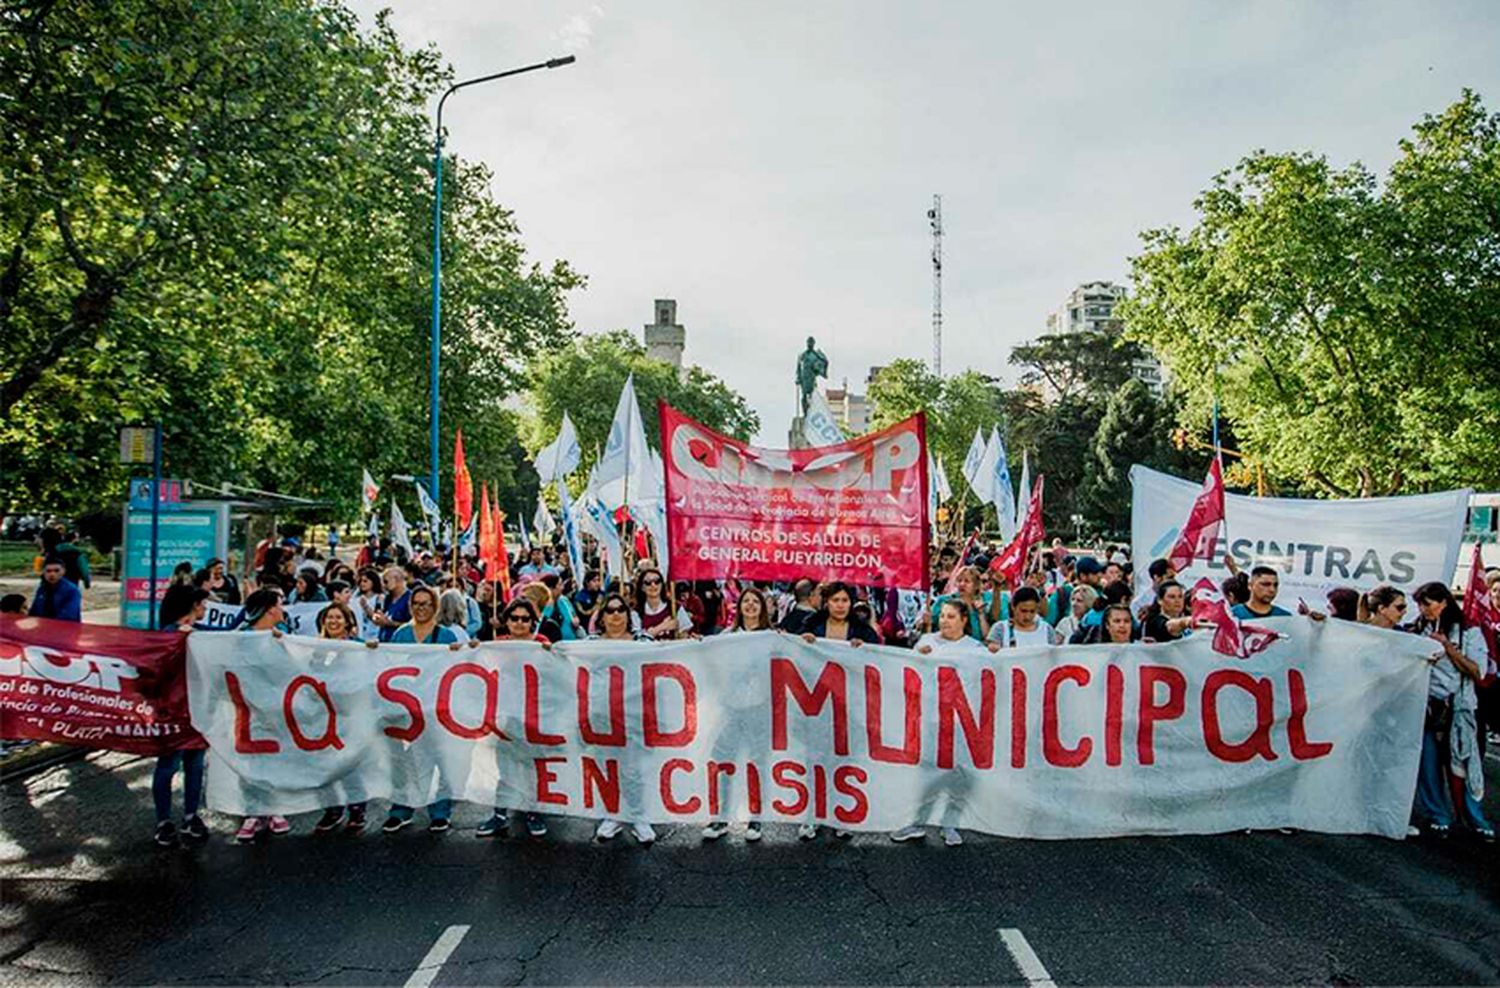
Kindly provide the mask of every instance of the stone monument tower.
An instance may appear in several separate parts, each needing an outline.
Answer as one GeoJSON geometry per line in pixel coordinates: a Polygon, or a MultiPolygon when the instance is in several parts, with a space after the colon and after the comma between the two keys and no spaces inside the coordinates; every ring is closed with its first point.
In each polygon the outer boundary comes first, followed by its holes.
{"type": "Polygon", "coordinates": [[[644,326],[644,341],[648,357],[669,363],[680,370],[685,342],[685,328],[676,322],[676,301],[672,299],[657,299],[654,303],[656,322],[644,326]]]}

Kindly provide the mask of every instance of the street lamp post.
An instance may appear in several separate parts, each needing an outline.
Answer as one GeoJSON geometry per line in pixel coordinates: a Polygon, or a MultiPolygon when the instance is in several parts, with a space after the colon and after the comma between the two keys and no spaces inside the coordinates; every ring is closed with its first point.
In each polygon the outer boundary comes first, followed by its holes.
{"type": "Polygon", "coordinates": [[[443,144],[442,113],[447,98],[459,89],[541,69],[551,69],[572,64],[576,58],[572,55],[455,83],[447,89],[439,101],[436,114],[434,169],[435,184],[433,234],[432,302],[430,338],[430,428],[431,465],[429,490],[434,503],[439,503],[439,395],[441,284],[442,149],[443,144]]]}

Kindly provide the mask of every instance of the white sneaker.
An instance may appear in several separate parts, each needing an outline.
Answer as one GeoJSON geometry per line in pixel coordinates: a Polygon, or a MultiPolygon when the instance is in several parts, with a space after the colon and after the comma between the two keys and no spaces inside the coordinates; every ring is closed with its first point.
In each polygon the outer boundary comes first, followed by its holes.
{"type": "Polygon", "coordinates": [[[744,838],[746,842],[756,842],[762,840],[762,824],[758,821],[751,821],[747,826],[744,838]]]}
{"type": "Polygon", "coordinates": [[[943,827],[943,836],[945,845],[949,847],[955,847],[960,846],[964,843],[964,839],[958,830],[953,827],[943,827]]]}
{"type": "Polygon", "coordinates": [[[656,834],[651,824],[644,822],[637,822],[632,825],[633,833],[638,842],[642,844],[652,844],[656,839],[656,834]]]}
{"type": "Polygon", "coordinates": [[[818,834],[818,825],[811,823],[805,823],[799,826],[797,833],[799,839],[804,841],[814,839],[818,834]]]}
{"type": "Polygon", "coordinates": [[[615,820],[604,820],[598,826],[595,836],[597,840],[604,841],[611,840],[624,830],[624,824],[615,820]]]}
{"type": "Polygon", "coordinates": [[[726,822],[718,821],[714,821],[705,826],[701,833],[703,840],[710,841],[718,840],[727,833],[729,826],[726,822]]]}
{"type": "Polygon", "coordinates": [[[1406,836],[1409,838],[1413,838],[1420,837],[1422,832],[1418,827],[1409,824],[1406,830],[1406,836]]]}
{"type": "Polygon", "coordinates": [[[902,828],[890,834],[890,839],[895,842],[906,842],[912,840],[920,840],[925,838],[926,834],[925,828],[921,825],[912,824],[902,828]]]}

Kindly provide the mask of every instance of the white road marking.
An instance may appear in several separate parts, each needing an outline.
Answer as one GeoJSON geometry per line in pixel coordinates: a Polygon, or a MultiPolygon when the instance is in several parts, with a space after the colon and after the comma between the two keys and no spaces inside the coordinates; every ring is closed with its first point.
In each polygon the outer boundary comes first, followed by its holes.
{"type": "Polygon", "coordinates": [[[404,988],[428,988],[434,981],[442,966],[455,950],[470,929],[469,925],[451,925],[444,930],[431,947],[422,961],[405,983],[404,988]]]}
{"type": "Polygon", "coordinates": [[[1056,988],[1056,984],[1021,931],[1014,928],[1002,928],[999,932],[1007,949],[1031,988],[1056,988]]]}

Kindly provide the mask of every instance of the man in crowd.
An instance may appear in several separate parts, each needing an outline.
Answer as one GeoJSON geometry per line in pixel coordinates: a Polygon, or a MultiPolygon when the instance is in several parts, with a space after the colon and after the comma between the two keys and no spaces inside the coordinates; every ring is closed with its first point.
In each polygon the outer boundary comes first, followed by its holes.
{"type": "Polygon", "coordinates": [[[793,603],[779,625],[780,630],[794,634],[801,634],[807,621],[815,615],[821,603],[818,584],[812,579],[804,577],[794,582],[792,589],[793,603]]]}
{"type": "Polygon", "coordinates": [[[558,568],[545,562],[543,546],[534,545],[530,548],[528,561],[519,568],[518,575],[523,580],[534,580],[548,574],[556,575],[560,573],[558,568]]]}
{"type": "Polygon", "coordinates": [[[1231,615],[1240,620],[1285,616],[1289,616],[1290,612],[1278,606],[1274,603],[1279,591],[1279,577],[1275,569],[1267,566],[1255,566],[1251,571],[1249,577],[1249,600],[1235,604],[1231,609],[1231,615]]]}
{"type": "Polygon", "coordinates": [[[379,641],[390,642],[396,630],[410,620],[410,595],[406,571],[396,566],[391,566],[383,573],[382,580],[386,593],[384,607],[372,614],[371,619],[379,628],[379,641]]]}
{"type": "Polygon", "coordinates": [[[81,622],[81,593],[77,585],[65,577],[65,563],[60,557],[53,555],[47,557],[43,564],[42,578],[30,608],[30,616],[76,622],[81,622]]]}

